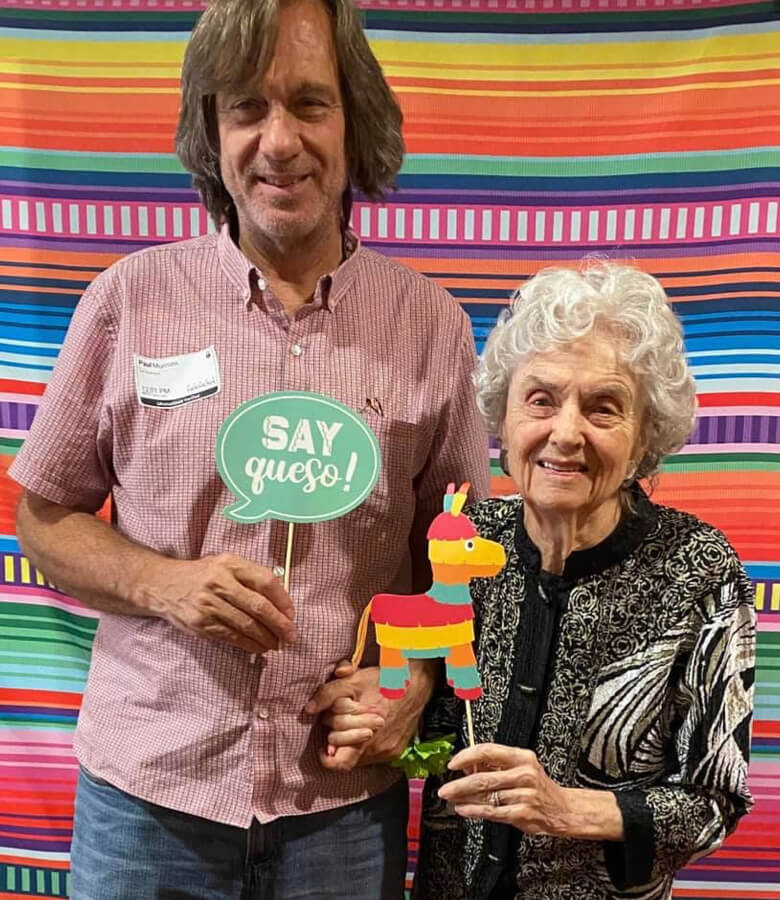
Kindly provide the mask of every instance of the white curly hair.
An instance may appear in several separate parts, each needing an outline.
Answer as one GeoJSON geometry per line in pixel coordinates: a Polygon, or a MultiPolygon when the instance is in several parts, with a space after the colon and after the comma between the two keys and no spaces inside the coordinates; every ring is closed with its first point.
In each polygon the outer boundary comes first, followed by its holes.
{"type": "Polygon", "coordinates": [[[503,311],[488,338],[475,377],[478,403],[490,434],[499,436],[504,420],[510,379],[516,368],[532,355],[560,348],[595,332],[615,336],[621,360],[636,378],[646,404],[641,433],[645,454],[637,463],[635,478],[653,478],[658,472],[663,457],[680,449],[693,430],[696,406],[694,379],[684,354],[682,327],[657,279],[632,266],[601,260],[585,259],[579,269],[547,267],[523,284],[513,295],[510,306],[503,311]]]}

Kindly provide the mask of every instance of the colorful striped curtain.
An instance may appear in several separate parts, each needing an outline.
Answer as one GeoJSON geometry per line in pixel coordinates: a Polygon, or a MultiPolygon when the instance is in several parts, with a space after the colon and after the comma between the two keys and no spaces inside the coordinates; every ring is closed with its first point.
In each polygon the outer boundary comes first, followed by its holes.
{"type": "MultiPolygon", "coordinates": [[[[739,0],[368,0],[363,4],[370,41],[403,105],[408,153],[396,194],[382,204],[356,203],[353,224],[366,243],[441,281],[469,311],[479,346],[514,287],[544,264],[573,261],[589,251],[632,260],[661,279],[685,325],[687,347],[699,386],[700,416],[689,446],[666,462],[655,498],[692,511],[727,532],[755,583],[760,628],[751,781],[757,808],[718,853],[680,872],[675,896],[693,898],[780,898],[780,267],[778,216],[780,173],[780,10],[777,3],[739,0]]],[[[0,898],[65,898],[76,769],[70,746],[97,617],[55,587],[20,554],[13,527],[18,488],[4,474],[34,415],[79,295],[98,271],[135,248],[201,234],[211,227],[172,151],[181,56],[201,4],[187,0],[0,0],[0,553],[0,898]]],[[[494,465],[494,489],[511,489],[494,465]]]]}

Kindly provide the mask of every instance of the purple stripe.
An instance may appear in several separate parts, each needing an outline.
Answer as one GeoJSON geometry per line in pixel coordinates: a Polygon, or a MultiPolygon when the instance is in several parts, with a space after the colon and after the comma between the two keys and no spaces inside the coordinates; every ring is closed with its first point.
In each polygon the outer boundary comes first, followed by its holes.
{"type": "Polygon", "coordinates": [[[51,840],[43,841],[18,839],[4,836],[2,839],[4,846],[19,849],[26,849],[38,851],[65,852],[69,851],[70,838],[64,838],[59,841],[51,840]]]}
{"type": "Polygon", "coordinates": [[[780,416],[767,415],[703,416],[698,417],[693,433],[688,444],[749,443],[762,443],[771,444],[776,443],[778,427],[780,416]]]}
{"type": "Polygon", "coordinates": [[[74,718],[78,717],[78,710],[59,707],[27,706],[11,704],[1,704],[0,709],[6,714],[19,714],[23,713],[28,714],[33,718],[37,718],[48,715],[53,715],[74,718]]]}
{"type": "MultiPolygon", "coordinates": [[[[756,238],[748,240],[720,241],[707,242],[673,241],[660,245],[624,242],[611,244],[587,244],[554,246],[527,242],[523,247],[507,246],[497,243],[478,248],[469,245],[441,242],[437,244],[419,244],[411,242],[390,242],[363,240],[364,246],[386,254],[414,258],[432,258],[445,261],[450,255],[463,259],[555,260],[569,259],[578,260],[587,252],[603,252],[614,255],[615,259],[639,259],[667,258],[671,255],[677,258],[728,255],[744,252],[780,253],[780,241],[776,238],[756,238]]],[[[99,248],[93,243],[84,246],[95,253],[99,248]]],[[[20,244],[24,246],[30,245],[21,239],[20,244]]]]}
{"type": "Polygon", "coordinates": [[[128,240],[124,241],[94,239],[88,240],[63,238],[57,239],[20,234],[11,236],[5,235],[0,235],[0,246],[29,248],[32,236],[36,248],[55,251],[82,252],[93,254],[110,253],[126,254],[155,245],[159,245],[171,242],[161,238],[151,238],[145,242],[128,240]]]}
{"type": "MultiPolygon", "coordinates": [[[[475,189],[454,190],[450,189],[401,189],[392,194],[392,203],[465,203],[491,205],[504,203],[515,205],[526,203],[537,205],[540,200],[552,201],[553,205],[592,204],[597,206],[624,205],[634,202],[670,203],[699,201],[707,202],[741,199],[746,200],[761,196],[775,197],[777,193],[777,184],[758,184],[754,185],[740,185],[718,188],[709,187],[678,189],[666,189],[662,193],[653,188],[606,190],[598,192],[582,191],[487,191],[475,189]]],[[[360,202],[369,202],[361,197],[360,202]]]]}
{"type": "Polygon", "coordinates": [[[21,838],[27,835],[31,836],[40,835],[44,837],[49,837],[56,840],[60,835],[64,836],[70,836],[72,829],[67,827],[57,829],[49,827],[45,828],[35,828],[3,824],[0,827],[4,833],[11,832],[17,835],[21,838]]]}
{"type": "Polygon", "coordinates": [[[31,424],[35,414],[37,407],[32,404],[5,401],[0,403],[0,427],[21,430],[29,430],[31,424]]]}
{"type": "Polygon", "coordinates": [[[103,188],[83,187],[77,185],[61,186],[35,184],[29,183],[0,181],[0,188],[3,194],[24,197],[57,199],[79,201],[89,200],[113,202],[118,202],[117,194],[128,193],[128,202],[165,203],[185,203],[200,202],[197,193],[190,188],[148,188],[144,191],[136,188],[122,188],[111,186],[103,188]]]}

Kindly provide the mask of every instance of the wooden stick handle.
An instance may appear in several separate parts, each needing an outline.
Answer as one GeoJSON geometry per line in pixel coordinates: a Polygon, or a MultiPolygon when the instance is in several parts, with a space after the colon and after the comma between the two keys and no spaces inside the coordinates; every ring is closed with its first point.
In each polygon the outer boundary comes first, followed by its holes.
{"type": "Polygon", "coordinates": [[[467,725],[467,729],[469,742],[469,746],[471,747],[475,746],[473,723],[472,713],[470,700],[466,699],[465,702],[467,725]]]}

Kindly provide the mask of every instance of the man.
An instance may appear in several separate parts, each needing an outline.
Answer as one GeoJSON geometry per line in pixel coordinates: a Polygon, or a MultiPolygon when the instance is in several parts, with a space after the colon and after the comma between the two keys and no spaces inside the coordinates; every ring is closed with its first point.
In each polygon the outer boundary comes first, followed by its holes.
{"type": "Polygon", "coordinates": [[[471,387],[474,353],[468,320],[443,289],[361,246],[347,226],[353,185],[374,197],[390,186],[401,162],[400,114],[348,0],[216,0],[200,18],[185,56],[177,147],[221,233],[131,254],[97,278],[80,302],[41,409],[11,473],[25,488],[18,519],[19,540],[28,556],[65,590],[102,612],[75,745],[81,768],[77,793],[72,882],[74,900],[169,898],[399,898],[405,869],[406,790],[393,768],[375,763],[401,751],[432,688],[430,670],[419,666],[404,701],[379,703],[375,668],[354,672],[336,663],[350,653],[360,609],[379,590],[406,592],[427,587],[425,532],[448,480],[471,479],[478,497],[487,490],[486,456],[471,387]],[[216,474],[213,455],[217,429],[232,409],[254,396],[281,389],[313,390],[335,397],[361,413],[380,439],[383,473],[365,504],[338,520],[295,528],[290,596],[281,585],[287,527],[277,521],[237,526],[221,514],[230,499],[216,474]],[[352,723],[364,739],[361,749],[331,746],[316,714],[332,706],[340,727],[352,723]],[[150,366],[173,403],[159,406],[142,388],[150,366]],[[93,515],[112,496],[113,528],[93,515]],[[193,379],[220,385],[205,399],[192,388],[193,379]],[[341,677],[316,693],[335,671],[341,677]]]}

